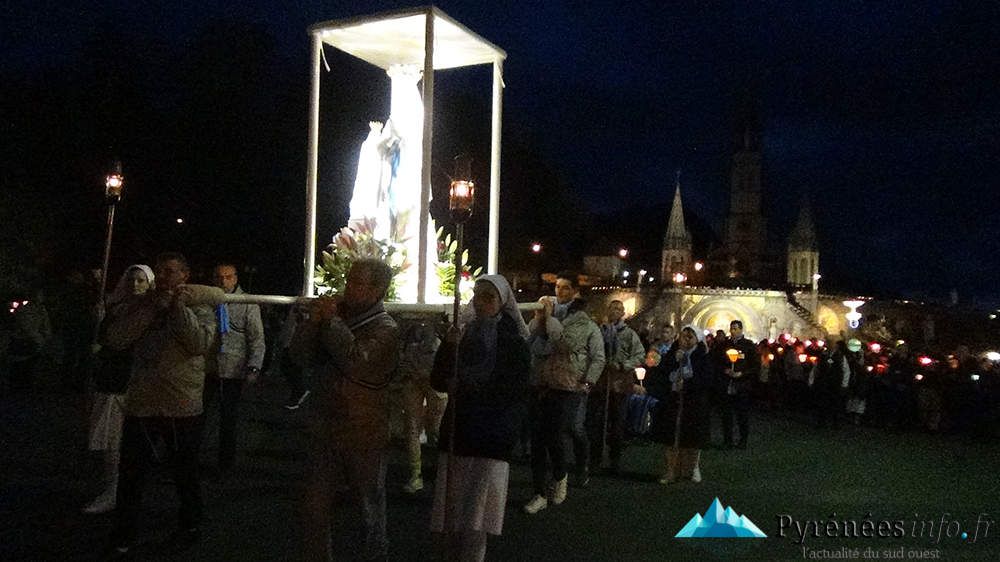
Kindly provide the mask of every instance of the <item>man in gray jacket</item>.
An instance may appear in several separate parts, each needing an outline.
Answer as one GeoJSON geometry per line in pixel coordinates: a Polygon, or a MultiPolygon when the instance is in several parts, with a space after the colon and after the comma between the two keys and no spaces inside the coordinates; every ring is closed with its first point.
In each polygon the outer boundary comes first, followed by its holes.
{"type": "MultiPolygon", "coordinates": [[[[219,471],[225,474],[235,465],[239,404],[245,383],[254,384],[258,378],[265,354],[265,341],[259,305],[254,304],[234,303],[217,305],[216,312],[220,333],[219,346],[209,358],[206,366],[208,375],[205,384],[205,403],[209,404],[219,399],[219,471]]],[[[220,262],[213,270],[213,284],[228,294],[242,294],[235,265],[220,262]]]]}
{"type": "Polygon", "coordinates": [[[532,366],[538,373],[533,404],[535,411],[532,435],[532,470],[535,495],[523,509],[531,515],[548,506],[547,485],[550,461],[552,478],[551,499],[556,506],[564,501],[567,493],[567,450],[573,447],[577,463],[578,485],[586,486],[588,479],[589,441],[584,427],[588,393],[600,376],[605,365],[604,342],[600,330],[584,309],[585,303],[579,296],[577,274],[562,273],[557,276],[555,298],[543,297],[540,301],[544,308],[537,310],[529,325],[532,366]]]}

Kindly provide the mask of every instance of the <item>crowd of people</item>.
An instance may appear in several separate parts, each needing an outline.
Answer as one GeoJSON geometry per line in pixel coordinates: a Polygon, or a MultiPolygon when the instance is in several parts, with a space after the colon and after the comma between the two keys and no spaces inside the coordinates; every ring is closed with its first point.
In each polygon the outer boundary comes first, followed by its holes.
{"type": "MultiPolygon", "coordinates": [[[[567,501],[571,487],[586,488],[594,471],[620,474],[625,445],[633,438],[646,439],[663,446],[661,485],[703,481],[701,451],[712,445],[712,425],[721,427],[722,449],[750,447],[753,409],[783,410],[830,428],[850,424],[996,435],[1000,380],[994,360],[977,358],[962,346],[946,357],[911,353],[906,343],[800,340],[789,334],[756,343],[745,337],[740,319],[712,335],[697,326],[660,329],[650,341],[626,324],[624,303],[613,299],[595,321],[580,293],[578,274],[559,273],[553,295],[542,297],[527,323],[504,276],[487,274],[476,280],[468,312],[445,332],[431,318],[388,315],[382,303],[392,280],[391,268],[378,260],[358,259],[349,271],[344,292],[289,311],[268,355],[261,309],[255,304],[225,303],[224,294],[242,294],[235,264],[217,263],[209,286],[191,284],[189,264],[181,253],[164,253],[151,266],[132,264],[96,308],[88,360],[94,394],[88,444],[103,458],[102,492],[82,509],[87,514],[115,513],[110,555],[128,556],[142,530],[143,490],[155,465],[170,468],[179,498],[178,525],[171,542],[183,549],[201,540],[201,451],[210,407],[218,407],[218,456],[213,469],[223,476],[235,467],[241,426],[239,405],[246,385],[254,384],[267,365],[287,376],[290,412],[307,405],[312,410],[306,479],[300,488],[306,560],[333,559],[332,526],[335,491],[345,488],[362,559],[385,559],[388,549],[386,522],[386,473],[392,434],[402,435],[409,477],[402,490],[415,495],[425,488],[422,443],[437,449],[432,509],[427,520],[447,560],[484,560],[488,536],[503,533],[511,461],[529,455],[533,490],[522,510],[529,516],[567,501]]],[[[30,352],[9,360],[5,375],[16,389],[30,382],[30,352]]],[[[24,349],[38,349],[47,325],[25,313],[24,349]]]]}

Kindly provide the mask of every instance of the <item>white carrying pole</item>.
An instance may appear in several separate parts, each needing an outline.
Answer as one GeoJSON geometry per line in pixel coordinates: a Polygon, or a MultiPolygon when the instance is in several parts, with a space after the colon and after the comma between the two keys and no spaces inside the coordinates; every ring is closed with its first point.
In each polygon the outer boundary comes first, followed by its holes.
{"type": "Polygon", "coordinates": [[[319,129],[319,108],[321,65],[323,43],[319,32],[312,32],[312,86],[310,94],[310,107],[306,186],[306,210],[305,253],[303,261],[303,283],[301,293],[302,297],[312,295],[314,291],[313,284],[315,265],[316,243],[316,221],[319,129]]]}
{"type": "Polygon", "coordinates": [[[493,64],[492,122],[490,195],[487,274],[494,274],[498,273],[498,248],[500,212],[499,208],[500,198],[500,169],[501,147],[502,103],[503,79],[502,74],[502,59],[496,59],[493,64]]]}
{"type": "MultiPolygon", "coordinates": [[[[318,297],[303,296],[263,295],[242,293],[244,294],[224,294],[223,301],[228,304],[290,305],[306,304],[318,297]]],[[[430,304],[389,302],[385,302],[384,306],[387,312],[414,313],[435,313],[452,314],[453,303],[430,304]]],[[[521,312],[532,312],[537,309],[541,309],[541,305],[537,301],[527,303],[519,303],[518,306],[521,312]]]]}
{"type": "Polygon", "coordinates": [[[429,218],[429,203],[431,191],[431,176],[433,129],[434,81],[434,8],[429,8],[426,14],[424,66],[422,79],[423,117],[422,163],[421,170],[421,191],[418,242],[417,303],[425,303],[428,288],[426,281],[429,264],[427,263],[429,218]]]}

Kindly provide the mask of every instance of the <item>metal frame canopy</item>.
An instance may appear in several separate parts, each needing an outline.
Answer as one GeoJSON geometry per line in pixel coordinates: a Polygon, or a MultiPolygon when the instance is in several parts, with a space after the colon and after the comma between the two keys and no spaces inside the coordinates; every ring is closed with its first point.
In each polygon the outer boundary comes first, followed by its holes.
{"type": "Polygon", "coordinates": [[[310,98],[310,113],[307,179],[306,253],[304,263],[303,296],[312,295],[316,252],[316,200],[318,157],[320,82],[324,43],[384,69],[396,64],[418,65],[423,68],[421,91],[424,106],[418,270],[418,303],[426,302],[426,270],[431,265],[426,262],[429,211],[433,130],[434,86],[434,70],[485,64],[493,64],[490,205],[487,272],[496,274],[498,257],[501,116],[502,112],[502,66],[506,53],[433,6],[424,6],[372,15],[318,23],[309,28],[312,46],[312,86],[310,98]]]}

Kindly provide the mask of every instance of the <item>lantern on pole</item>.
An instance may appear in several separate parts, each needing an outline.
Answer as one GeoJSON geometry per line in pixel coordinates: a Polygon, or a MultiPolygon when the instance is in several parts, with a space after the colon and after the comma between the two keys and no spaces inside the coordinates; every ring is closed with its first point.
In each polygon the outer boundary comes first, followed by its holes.
{"type": "Polygon", "coordinates": [[[462,257],[464,252],[464,223],[472,216],[474,200],[474,182],[470,179],[471,173],[471,157],[464,155],[455,156],[455,178],[450,182],[449,195],[449,210],[450,216],[456,227],[455,275],[454,280],[453,325],[457,326],[461,296],[460,285],[463,269],[462,257]]]}
{"type": "Polygon", "coordinates": [[[108,204],[106,233],[99,295],[100,302],[103,303],[107,281],[116,204],[120,201],[124,187],[124,177],[122,173],[122,165],[120,161],[115,161],[111,170],[105,178],[105,197],[108,204]]]}

